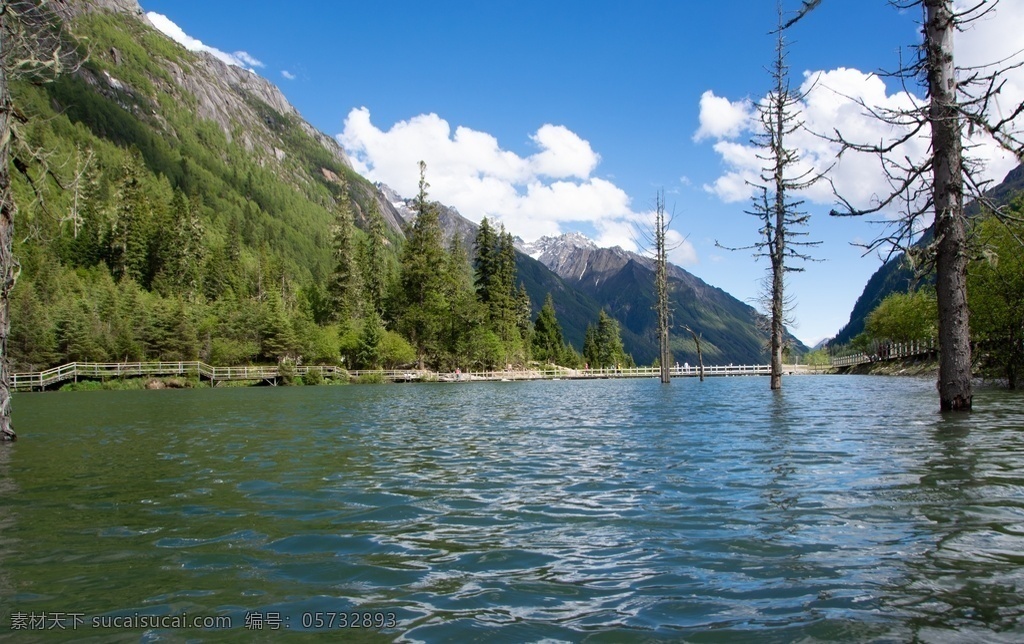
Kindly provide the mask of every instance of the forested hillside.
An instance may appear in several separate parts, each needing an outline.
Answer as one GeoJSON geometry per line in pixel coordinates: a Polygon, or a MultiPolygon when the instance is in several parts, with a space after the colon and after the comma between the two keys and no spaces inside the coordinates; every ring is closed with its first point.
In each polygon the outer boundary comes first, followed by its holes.
{"type": "MultiPolygon", "coordinates": [[[[11,89],[21,121],[18,134],[28,151],[14,160],[20,278],[12,295],[10,357],[14,371],[34,370],[69,361],[201,360],[223,365],[291,360],[369,368],[417,364],[437,368],[490,368],[539,358],[567,365],[630,363],[633,350],[644,363],[653,358],[649,270],[639,265],[596,290],[568,282],[515,248],[507,231],[479,228],[428,197],[429,168],[423,168],[423,190],[399,212],[386,194],[353,171],[339,144],[306,123],[275,86],[251,71],[229,66],[205,53],[190,53],[151,27],[132,0],[75,0],[66,23],[77,53],[73,70],[47,83],[16,82],[11,89]],[[542,338],[534,338],[535,316],[548,295],[551,299],[542,338]]],[[[758,361],[762,345],[753,310],[720,291],[709,301],[680,286],[675,302],[680,319],[705,334],[705,356],[716,362],[758,361]]],[[[678,360],[694,360],[689,339],[676,342],[678,360]]]]}
{"type": "MultiPolygon", "coordinates": [[[[67,360],[206,359],[221,364],[273,360],[287,354],[317,361],[338,359],[338,329],[324,324],[324,285],[336,267],[331,232],[340,205],[351,192],[352,211],[365,227],[376,200],[376,190],[349,168],[342,150],[328,137],[317,138],[295,114],[278,112],[259,96],[269,83],[253,79],[251,92],[233,85],[230,99],[247,103],[249,110],[236,109],[222,122],[200,116],[206,103],[228,102],[210,73],[250,75],[186,51],[129,14],[96,10],[77,12],[69,30],[79,42],[80,69],[41,86],[19,83],[12,88],[18,110],[26,118],[19,134],[40,157],[27,160],[29,181],[19,172],[14,187],[19,210],[16,253],[23,268],[13,295],[11,357],[16,369],[36,368],[67,360]]],[[[388,225],[380,229],[388,270],[395,271],[398,234],[388,225]]],[[[368,237],[357,229],[353,238],[365,253],[368,237]]]]}

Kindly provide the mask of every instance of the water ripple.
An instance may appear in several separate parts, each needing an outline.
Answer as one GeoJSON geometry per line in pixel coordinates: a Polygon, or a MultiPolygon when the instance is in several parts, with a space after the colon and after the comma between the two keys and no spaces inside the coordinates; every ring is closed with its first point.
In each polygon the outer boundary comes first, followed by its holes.
{"type": "Polygon", "coordinates": [[[380,632],[383,638],[424,642],[456,640],[617,641],[698,638],[702,641],[1009,640],[1024,638],[1024,400],[1017,394],[981,389],[973,415],[943,416],[934,411],[934,383],[916,379],[805,377],[788,379],[782,392],[770,392],[761,377],[678,381],[666,388],[653,381],[552,382],[175,392],[121,396],[118,409],[61,409],[108,396],[93,394],[19,401],[20,427],[35,439],[18,444],[18,458],[5,465],[18,493],[2,492],[15,517],[0,526],[0,537],[14,546],[3,561],[13,583],[0,576],[0,597],[24,611],[76,605],[100,613],[146,606],[243,618],[246,611],[282,612],[296,631],[309,611],[394,612],[398,625],[380,632]],[[62,427],[48,415],[91,420],[62,427]]]}

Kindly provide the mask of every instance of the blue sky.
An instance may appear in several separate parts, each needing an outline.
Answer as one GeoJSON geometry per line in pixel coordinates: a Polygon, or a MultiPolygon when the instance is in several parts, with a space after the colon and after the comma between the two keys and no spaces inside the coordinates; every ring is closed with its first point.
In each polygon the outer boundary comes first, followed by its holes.
{"type": "MultiPolygon", "coordinates": [[[[751,135],[750,106],[768,91],[776,5],[768,0],[608,2],[588,1],[314,2],[140,0],[144,10],[167,31],[171,22],[183,33],[276,83],[305,118],[324,132],[338,136],[363,174],[410,195],[414,192],[419,158],[427,160],[431,196],[456,207],[468,218],[496,217],[524,240],[576,229],[607,245],[631,246],[630,227],[648,213],[657,190],[664,189],[680,245],[672,259],[697,276],[747,302],[755,297],[766,266],[746,252],[725,252],[714,243],[743,247],[757,240],[756,220],[743,212],[748,206],[744,181],[757,166],[747,143],[751,135]]],[[[795,86],[809,74],[819,80],[807,103],[808,123],[821,130],[842,124],[855,137],[880,135],[850,105],[847,96],[860,96],[868,103],[890,105],[911,100],[870,73],[895,67],[918,37],[918,11],[899,12],[883,0],[828,0],[791,32],[790,65],[795,86]]],[[[796,335],[809,344],[834,334],[845,322],[867,279],[880,262],[849,243],[874,238],[882,229],[865,221],[828,218],[833,198],[823,188],[807,193],[811,238],[824,242],[814,254],[823,260],[791,278],[796,335]]],[[[1024,8],[1019,0],[1003,0],[996,16],[978,24],[956,44],[966,61],[989,60],[1024,49],[1024,8]]],[[[834,173],[845,191],[864,201],[884,188],[872,161],[845,161],[834,173]]],[[[831,164],[829,147],[809,136],[796,141],[809,163],[831,164]]],[[[979,154],[989,160],[989,174],[999,180],[1013,163],[982,145],[979,154]]],[[[1019,97],[1024,79],[1011,78],[1009,95],[1019,97]]]]}

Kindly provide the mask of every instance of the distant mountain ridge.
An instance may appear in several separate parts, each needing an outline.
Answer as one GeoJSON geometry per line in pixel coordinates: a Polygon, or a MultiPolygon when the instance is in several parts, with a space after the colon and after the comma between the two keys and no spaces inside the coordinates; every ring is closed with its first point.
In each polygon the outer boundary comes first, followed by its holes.
{"type": "MultiPolygon", "coordinates": [[[[566,338],[578,349],[582,347],[586,326],[596,320],[602,308],[620,322],[625,348],[639,364],[650,364],[657,356],[654,280],[654,261],[650,258],[618,247],[602,248],[581,233],[571,232],[556,236],[545,236],[533,242],[517,241],[517,268],[536,310],[550,292],[566,338]]],[[[760,316],[755,309],[674,264],[669,264],[669,283],[673,314],[673,356],[679,362],[697,363],[696,347],[686,326],[702,335],[702,354],[709,363],[758,363],[764,361],[766,336],[760,325],[760,316]]],[[[478,226],[459,214],[456,209],[439,204],[441,225],[447,241],[457,234],[471,255],[478,226]]],[[[378,189],[409,224],[413,218],[412,201],[401,197],[386,185],[378,184],[378,189]]],[[[787,341],[794,354],[805,354],[809,349],[793,335],[787,333],[787,341]]]]}

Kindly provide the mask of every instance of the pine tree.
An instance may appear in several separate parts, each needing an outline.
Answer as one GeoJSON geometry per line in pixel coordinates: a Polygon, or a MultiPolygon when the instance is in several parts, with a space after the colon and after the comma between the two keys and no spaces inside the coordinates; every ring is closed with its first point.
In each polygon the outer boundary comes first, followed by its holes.
{"type": "Polygon", "coordinates": [[[450,243],[444,270],[445,297],[448,308],[448,312],[444,330],[445,367],[449,370],[463,367],[474,361],[473,340],[472,336],[475,330],[482,325],[484,317],[484,308],[477,298],[473,285],[473,277],[468,256],[459,236],[454,234],[450,243]]]}
{"type": "Polygon", "coordinates": [[[602,310],[599,314],[597,325],[588,325],[584,345],[584,357],[591,368],[615,368],[632,366],[632,358],[624,352],[620,331],[620,327],[617,321],[602,310]]]}
{"type": "Polygon", "coordinates": [[[367,311],[372,310],[383,316],[385,298],[387,291],[390,271],[389,267],[386,247],[388,242],[386,237],[384,220],[375,201],[371,201],[368,217],[368,235],[364,245],[364,294],[367,311]]]}
{"type": "Polygon", "coordinates": [[[380,316],[375,310],[371,309],[366,315],[363,322],[363,327],[359,337],[357,355],[357,363],[361,369],[379,369],[381,365],[381,346],[385,332],[380,316]]]}
{"type": "Polygon", "coordinates": [[[613,318],[609,316],[602,310],[599,314],[597,330],[598,354],[598,361],[601,366],[612,367],[619,367],[624,360],[624,352],[620,334],[620,328],[618,322],[613,318]]]}
{"type": "Polygon", "coordinates": [[[109,255],[112,261],[111,271],[116,279],[130,278],[141,284],[146,284],[149,253],[149,241],[148,228],[151,216],[151,204],[142,181],[143,161],[137,150],[133,150],[123,166],[123,175],[117,189],[115,218],[109,244],[109,255]]]}
{"type": "Polygon", "coordinates": [[[173,212],[173,237],[175,249],[170,255],[170,264],[177,290],[189,300],[194,300],[201,290],[202,278],[201,267],[205,261],[206,249],[204,242],[205,231],[199,214],[201,207],[198,197],[186,199],[182,193],[176,191],[173,212]]]}
{"type": "Polygon", "coordinates": [[[489,304],[491,299],[492,285],[496,273],[498,237],[486,216],[480,223],[475,240],[474,266],[475,272],[475,285],[479,300],[485,304],[489,304]]]}
{"type": "Polygon", "coordinates": [[[534,330],[532,338],[533,356],[536,360],[551,362],[560,362],[564,352],[564,341],[561,327],[557,319],[551,294],[549,292],[534,324],[534,330]]]}
{"type": "Polygon", "coordinates": [[[419,193],[415,201],[416,219],[409,231],[402,255],[399,293],[401,300],[401,327],[417,351],[419,367],[423,368],[427,354],[435,349],[446,308],[443,292],[442,276],[439,267],[443,266],[445,260],[439,216],[436,206],[428,201],[426,189],[429,185],[425,178],[426,164],[420,161],[419,193]]]}
{"type": "Polygon", "coordinates": [[[360,315],[361,293],[361,272],[357,262],[355,228],[351,204],[346,185],[344,186],[337,202],[333,241],[334,269],[328,284],[328,292],[333,302],[334,320],[344,323],[360,315]]]}
{"type": "Polygon", "coordinates": [[[586,366],[593,368],[599,368],[599,357],[597,337],[597,333],[596,329],[592,324],[588,324],[585,334],[583,349],[583,357],[586,362],[586,366]]]}

